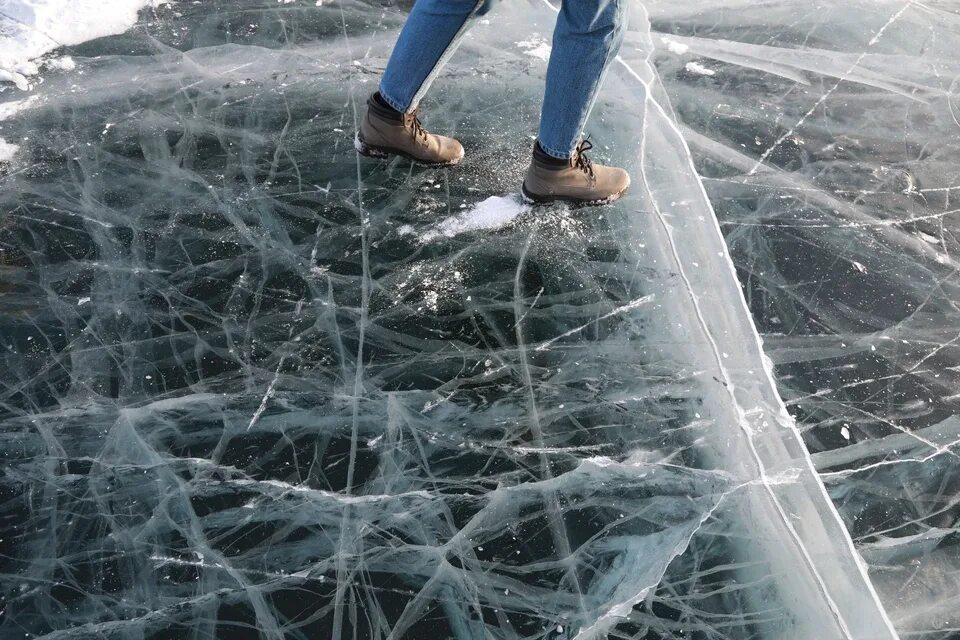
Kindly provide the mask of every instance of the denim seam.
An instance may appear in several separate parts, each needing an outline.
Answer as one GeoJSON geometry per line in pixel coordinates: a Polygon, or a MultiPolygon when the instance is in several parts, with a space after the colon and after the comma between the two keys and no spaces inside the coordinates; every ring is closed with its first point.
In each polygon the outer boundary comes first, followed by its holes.
{"type": "Polygon", "coordinates": [[[382,86],[378,86],[378,91],[381,97],[384,101],[394,109],[402,113],[406,113],[406,110],[400,103],[384,92],[382,86]]]}
{"type": "MultiPolygon", "coordinates": [[[[600,89],[605,79],[609,69],[618,54],[612,56],[608,56],[600,73],[597,77],[591,89],[592,96],[589,103],[582,114],[576,130],[576,134],[577,138],[573,141],[573,145],[568,154],[572,154],[582,134],[587,121],[599,96],[600,89]]],[[[627,2],[619,0],[615,25],[616,30],[626,31],[627,7],[627,2]]]]}
{"type": "Polygon", "coordinates": [[[456,49],[456,46],[466,33],[468,24],[486,0],[476,0],[474,7],[465,17],[461,26],[448,44],[446,48],[439,58],[433,69],[424,80],[418,88],[414,95],[408,108],[411,110],[415,109],[423,98],[441,69],[456,49]]]}
{"type": "Polygon", "coordinates": [[[555,158],[562,160],[569,160],[572,154],[572,150],[565,155],[563,153],[549,147],[543,145],[538,138],[538,142],[542,151],[543,151],[548,155],[555,158]]]}

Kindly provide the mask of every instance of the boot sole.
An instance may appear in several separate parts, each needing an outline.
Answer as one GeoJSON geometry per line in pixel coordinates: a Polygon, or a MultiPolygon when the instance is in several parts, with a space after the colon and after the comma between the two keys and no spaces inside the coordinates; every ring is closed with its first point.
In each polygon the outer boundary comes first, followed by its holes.
{"type": "Polygon", "coordinates": [[[354,146],[357,153],[363,156],[376,159],[386,159],[393,155],[404,157],[419,165],[429,167],[446,167],[458,165],[462,161],[463,156],[447,162],[438,162],[432,163],[415,157],[401,150],[393,148],[370,145],[364,142],[360,137],[359,132],[356,132],[354,140],[354,146]]]}
{"type": "Polygon", "coordinates": [[[601,206],[610,204],[621,198],[628,191],[628,187],[620,191],[605,198],[593,200],[586,200],[568,196],[543,196],[531,193],[527,189],[524,183],[521,187],[521,194],[524,201],[529,204],[534,205],[544,205],[561,202],[577,206],[601,206]]]}

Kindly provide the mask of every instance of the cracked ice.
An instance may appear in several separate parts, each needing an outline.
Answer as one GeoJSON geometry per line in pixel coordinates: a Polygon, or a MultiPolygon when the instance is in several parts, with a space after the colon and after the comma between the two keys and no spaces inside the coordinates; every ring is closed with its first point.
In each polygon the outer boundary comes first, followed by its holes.
{"type": "Polygon", "coordinates": [[[0,90],[0,518],[0,638],[504,638],[915,638],[947,640],[959,629],[960,290],[958,252],[960,13],[948,2],[858,2],[815,7],[799,0],[636,3],[626,41],[588,126],[599,158],[628,167],[635,186],[616,206],[584,210],[521,206],[515,194],[535,127],[556,2],[503,2],[475,26],[424,104],[429,127],[460,136],[470,153],[457,170],[416,168],[403,161],[358,161],[351,142],[354,127],[411,3],[370,0],[219,0],[152,4],[126,33],[34,52],[10,68],[31,71],[0,90]]]}

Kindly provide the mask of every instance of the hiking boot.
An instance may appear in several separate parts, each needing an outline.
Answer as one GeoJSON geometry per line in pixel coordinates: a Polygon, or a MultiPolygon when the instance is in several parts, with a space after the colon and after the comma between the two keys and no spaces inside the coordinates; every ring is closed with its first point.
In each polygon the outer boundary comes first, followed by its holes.
{"type": "Polygon", "coordinates": [[[533,158],[522,186],[522,194],[525,200],[534,204],[544,204],[556,201],[561,201],[584,205],[601,205],[615,201],[625,193],[630,184],[629,174],[623,169],[594,164],[585,156],[585,152],[591,149],[593,145],[587,140],[583,140],[568,160],[554,158],[544,153],[537,142],[535,146],[533,158]]]}
{"type": "Polygon", "coordinates": [[[421,164],[432,166],[448,166],[458,164],[464,156],[464,149],[457,140],[443,136],[431,134],[424,129],[416,113],[402,113],[391,108],[375,93],[367,101],[367,111],[355,136],[354,146],[361,155],[376,158],[385,158],[391,155],[399,155],[410,159],[421,164]]]}

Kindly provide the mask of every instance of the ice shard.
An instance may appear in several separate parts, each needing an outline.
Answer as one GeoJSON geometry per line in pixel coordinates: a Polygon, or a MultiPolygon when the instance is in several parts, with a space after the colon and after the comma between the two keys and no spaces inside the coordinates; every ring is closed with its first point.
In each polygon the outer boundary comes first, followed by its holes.
{"type": "Polygon", "coordinates": [[[428,126],[460,137],[469,157],[456,171],[358,159],[350,142],[364,100],[375,86],[409,4],[368,0],[218,0],[151,5],[128,32],[57,49],[39,61],[28,91],[6,84],[0,103],[0,638],[460,638],[814,638],[947,640],[958,626],[958,325],[955,213],[959,15],[948,3],[876,2],[820,7],[799,0],[636,3],[626,43],[588,125],[599,158],[628,166],[635,184],[627,199],[607,208],[527,207],[516,194],[535,128],[556,3],[505,1],[479,20],[423,105],[428,126]]]}

